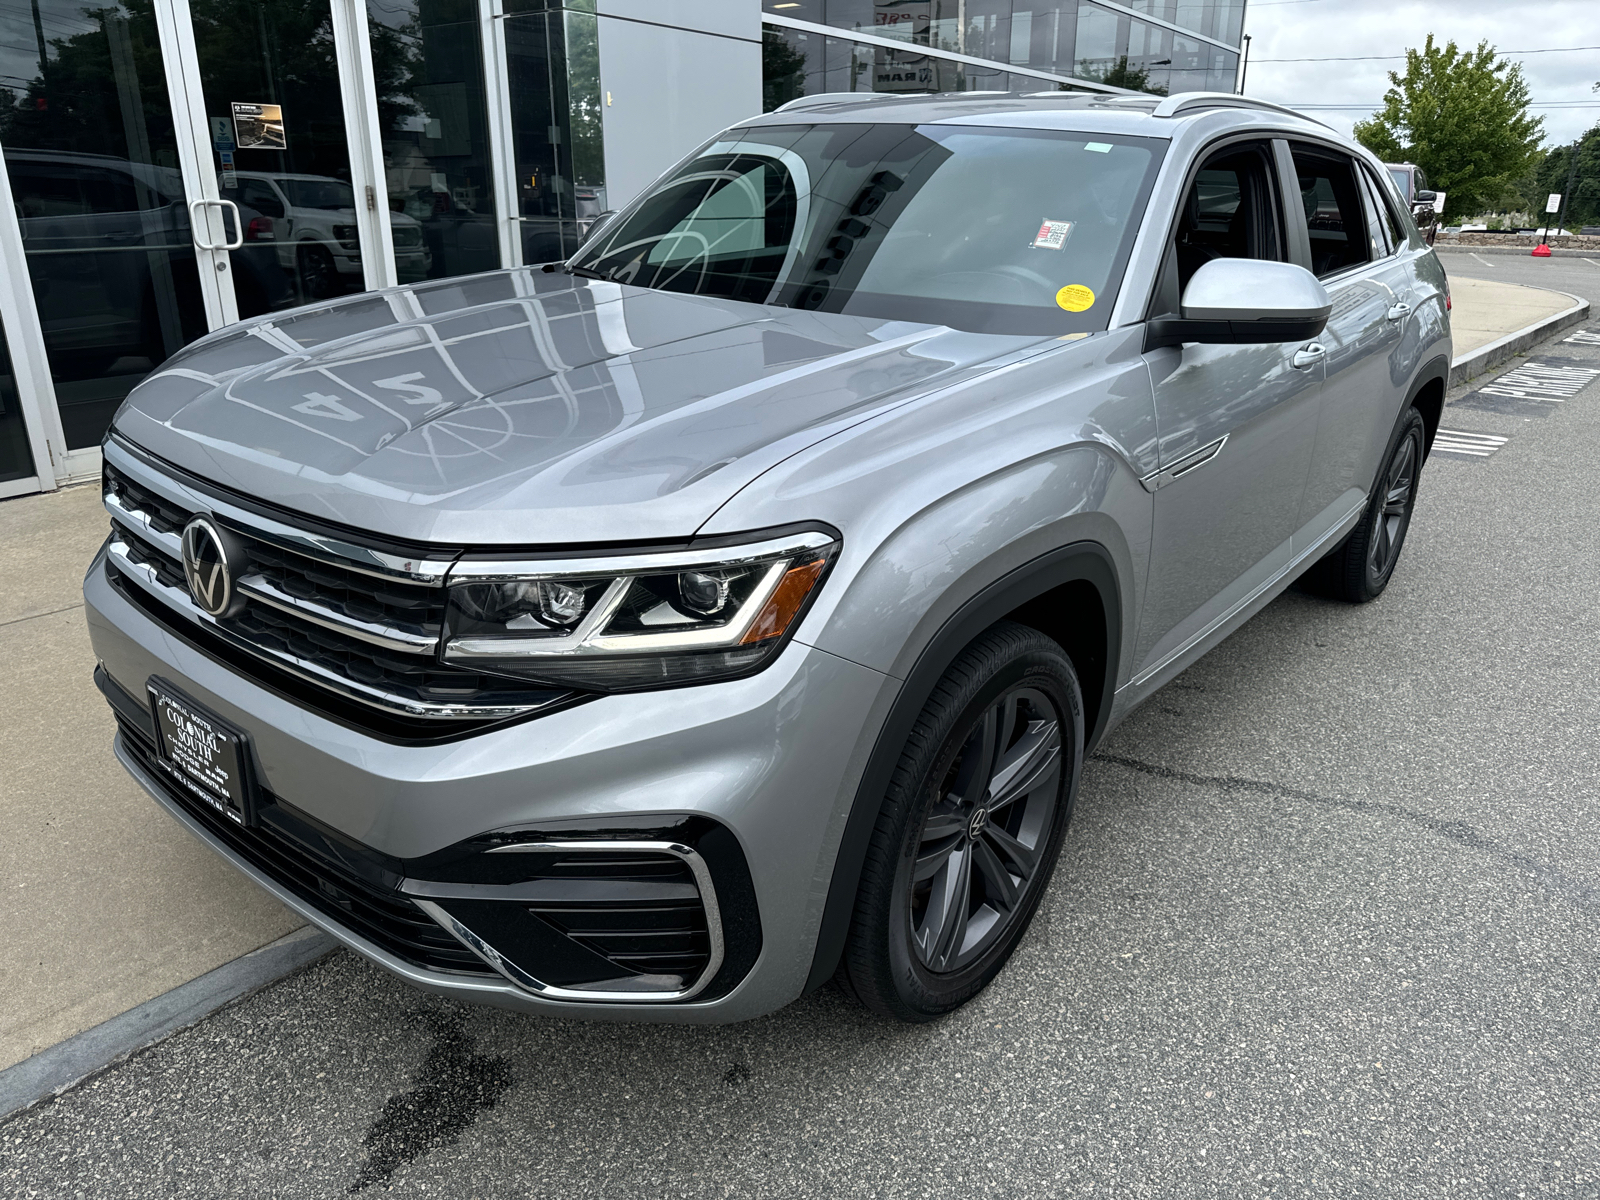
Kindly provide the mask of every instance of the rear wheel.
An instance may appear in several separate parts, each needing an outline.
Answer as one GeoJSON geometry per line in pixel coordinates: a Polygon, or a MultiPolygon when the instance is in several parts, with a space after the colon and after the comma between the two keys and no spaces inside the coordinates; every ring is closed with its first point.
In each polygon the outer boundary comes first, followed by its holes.
{"type": "Polygon", "coordinates": [[[1426,443],[1426,428],[1422,416],[1412,407],[1391,442],[1389,452],[1359,524],[1341,546],[1323,560],[1307,578],[1314,588],[1329,596],[1355,603],[1367,603],[1382,594],[1391,578],[1405,540],[1414,507],[1426,443]]]}
{"type": "Polygon", "coordinates": [[[1070,815],[1084,741],[1081,694],[1072,663],[1057,642],[1032,629],[1004,621],[968,647],[939,681],[906,742],[870,844],[841,973],[849,989],[871,1010],[906,1021],[927,1021],[951,1010],[981,991],[1002,968],[1031,921],[1052,872],[1070,815]]]}

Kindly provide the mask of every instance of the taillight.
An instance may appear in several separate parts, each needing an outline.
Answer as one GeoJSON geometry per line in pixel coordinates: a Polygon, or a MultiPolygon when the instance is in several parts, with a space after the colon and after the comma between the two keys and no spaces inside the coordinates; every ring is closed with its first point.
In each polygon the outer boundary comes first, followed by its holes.
{"type": "Polygon", "coordinates": [[[249,221],[246,232],[246,240],[275,240],[275,234],[272,219],[262,216],[256,216],[249,221]]]}
{"type": "Polygon", "coordinates": [[[1447,286],[1446,293],[1446,309],[1449,313],[1452,309],[1451,295],[1447,286]]]}

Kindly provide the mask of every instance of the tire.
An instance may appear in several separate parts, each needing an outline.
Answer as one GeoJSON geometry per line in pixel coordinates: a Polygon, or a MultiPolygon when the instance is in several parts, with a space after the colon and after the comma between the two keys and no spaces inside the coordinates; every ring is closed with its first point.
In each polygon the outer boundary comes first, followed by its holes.
{"type": "Polygon", "coordinates": [[[1357,526],[1340,546],[1318,563],[1306,579],[1313,589],[1329,597],[1353,603],[1368,603],[1385,591],[1404,544],[1415,503],[1418,482],[1426,447],[1426,425],[1415,408],[1410,408],[1391,441],[1367,506],[1357,526]]]}
{"type": "Polygon", "coordinates": [[[326,299],[340,292],[336,266],[330,253],[325,247],[314,244],[302,244],[296,252],[297,279],[302,296],[306,300],[326,299]]]}
{"type": "Polygon", "coordinates": [[[908,1022],[926,1022],[955,1009],[981,991],[1000,972],[1033,918],[1059,855],[1081,767],[1085,734],[1080,686],[1070,660],[1059,644],[1032,628],[1001,621],[969,645],[943,675],[907,737],[870,841],[840,972],[842,987],[875,1013],[908,1022]]]}

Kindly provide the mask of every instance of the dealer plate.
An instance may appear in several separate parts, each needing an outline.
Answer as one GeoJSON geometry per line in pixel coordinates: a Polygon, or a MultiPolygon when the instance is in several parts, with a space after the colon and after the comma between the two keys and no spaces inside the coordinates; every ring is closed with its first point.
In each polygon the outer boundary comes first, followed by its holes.
{"type": "Polygon", "coordinates": [[[164,771],[188,792],[239,824],[249,824],[252,816],[244,734],[159,679],[152,677],[147,684],[155,719],[158,747],[158,761],[164,771]]]}

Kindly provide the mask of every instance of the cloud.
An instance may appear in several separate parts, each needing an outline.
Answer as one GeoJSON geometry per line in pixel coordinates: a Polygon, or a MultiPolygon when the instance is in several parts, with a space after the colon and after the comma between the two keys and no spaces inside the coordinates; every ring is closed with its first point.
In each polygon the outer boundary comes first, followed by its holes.
{"type": "Polygon", "coordinates": [[[1440,43],[1451,40],[1466,48],[1486,39],[1499,51],[1522,63],[1536,114],[1543,118],[1547,145],[1568,143],[1600,121],[1600,94],[1591,89],[1600,76],[1600,51],[1515,55],[1508,51],[1550,47],[1600,45],[1600,27],[1594,20],[1596,0],[1540,0],[1536,3],[1495,0],[1416,0],[1394,4],[1393,0],[1250,0],[1244,31],[1253,37],[1245,91],[1253,96],[1289,105],[1331,104],[1360,106],[1335,110],[1311,110],[1311,114],[1344,132],[1378,106],[1388,85],[1387,71],[1404,69],[1403,57],[1382,61],[1332,61],[1336,58],[1371,55],[1402,55],[1407,48],[1420,47],[1430,31],[1440,43]],[[1316,59],[1308,62],[1276,62],[1272,59],[1316,59]],[[1591,107],[1559,107],[1576,101],[1591,107]]]}

